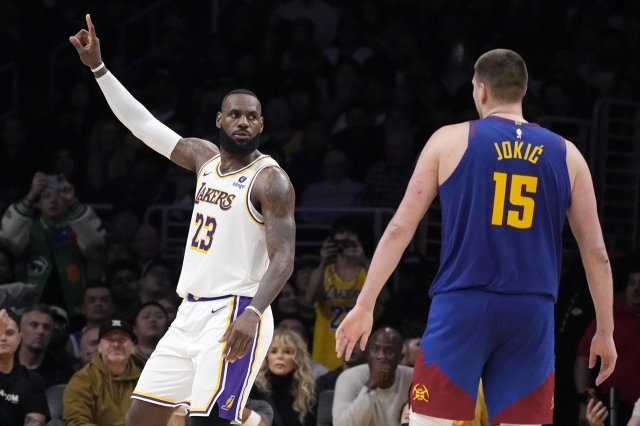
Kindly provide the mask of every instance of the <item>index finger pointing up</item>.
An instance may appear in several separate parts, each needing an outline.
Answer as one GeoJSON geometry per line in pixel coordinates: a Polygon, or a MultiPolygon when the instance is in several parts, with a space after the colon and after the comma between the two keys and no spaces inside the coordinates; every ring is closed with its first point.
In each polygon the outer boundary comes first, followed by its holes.
{"type": "Polygon", "coordinates": [[[95,37],[95,29],[92,23],[91,18],[89,14],[87,14],[86,17],[87,26],[91,37],[95,37]]]}

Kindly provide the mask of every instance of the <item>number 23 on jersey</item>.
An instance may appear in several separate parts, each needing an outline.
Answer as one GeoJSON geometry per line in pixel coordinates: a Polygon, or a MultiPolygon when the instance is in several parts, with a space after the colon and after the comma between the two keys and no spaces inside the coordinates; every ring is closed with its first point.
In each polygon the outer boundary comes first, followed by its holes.
{"type": "Polygon", "coordinates": [[[509,177],[508,173],[494,172],[493,177],[495,184],[495,188],[491,224],[497,226],[504,226],[504,215],[507,192],[509,193],[509,203],[515,207],[522,207],[521,211],[517,210],[509,209],[507,211],[506,225],[519,229],[528,229],[532,226],[535,207],[535,200],[529,196],[524,195],[522,193],[535,194],[537,190],[538,177],[514,174],[509,177]],[[508,191],[508,183],[510,179],[510,188],[508,191]]]}
{"type": "Polygon", "coordinates": [[[197,226],[195,233],[190,245],[190,249],[203,253],[207,253],[211,247],[216,229],[217,223],[214,217],[204,215],[200,213],[196,213],[196,217],[194,226],[197,226]]]}

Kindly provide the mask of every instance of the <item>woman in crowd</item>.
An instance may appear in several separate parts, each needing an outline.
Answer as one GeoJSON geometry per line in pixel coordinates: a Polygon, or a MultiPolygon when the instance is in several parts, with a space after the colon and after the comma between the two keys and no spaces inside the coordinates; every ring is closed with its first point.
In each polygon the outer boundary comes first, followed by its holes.
{"type": "Polygon", "coordinates": [[[274,418],[272,426],[316,426],[315,407],[316,403],[315,384],[310,368],[311,360],[305,343],[301,337],[293,331],[276,328],[266,361],[262,365],[257,377],[252,393],[253,398],[266,400],[271,404],[274,410],[274,418]]]}

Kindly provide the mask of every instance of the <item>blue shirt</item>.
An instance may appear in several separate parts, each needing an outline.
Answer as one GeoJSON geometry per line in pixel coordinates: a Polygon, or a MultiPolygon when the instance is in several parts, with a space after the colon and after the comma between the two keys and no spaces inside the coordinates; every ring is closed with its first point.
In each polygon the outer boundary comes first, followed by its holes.
{"type": "Polygon", "coordinates": [[[561,263],[562,230],[570,203],[571,190],[566,161],[566,144],[563,138],[535,124],[517,122],[499,117],[492,116],[485,119],[470,122],[468,148],[453,173],[439,188],[442,211],[442,244],[440,268],[430,290],[431,297],[439,293],[471,288],[506,294],[535,294],[548,295],[556,301],[561,263]]]}

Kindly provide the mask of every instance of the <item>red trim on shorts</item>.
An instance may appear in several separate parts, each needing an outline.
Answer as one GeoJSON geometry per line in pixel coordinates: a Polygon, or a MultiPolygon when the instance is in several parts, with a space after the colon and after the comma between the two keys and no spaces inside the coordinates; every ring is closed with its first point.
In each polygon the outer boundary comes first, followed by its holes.
{"type": "Polygon", "coordinates": [[[425,366],[421,348],[416,358],[409,394],[409,403],[412,411],[420,414],[444,419],[459,420],[474,420],[476,401],[450,379],[432,362],[429,366],[425,366]]]}
{"type": "Polygon", "coordinates": [[[553,370],[541,385],[528,395],[506,408],[491,419],[491,424],[500,424],[504,423],[515,424],[549,424],[553,423],[554,404],[554,373],[553,370]]]}

